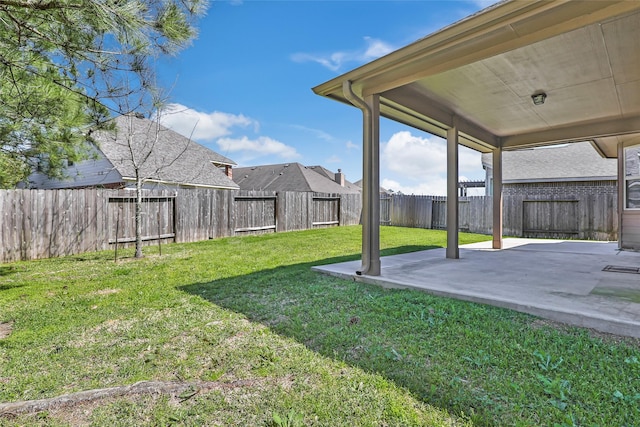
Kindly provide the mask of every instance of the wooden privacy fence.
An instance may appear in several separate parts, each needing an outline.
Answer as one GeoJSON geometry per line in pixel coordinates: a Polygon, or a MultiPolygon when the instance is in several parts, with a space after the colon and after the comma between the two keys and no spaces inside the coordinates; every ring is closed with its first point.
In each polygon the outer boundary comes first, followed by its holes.
{"type": "MultiPolygon", "coordinates": [[[[159,241],[174,242],[190,242],[236,235],[289,231],[323,227],[358,224],[360,219],[361,199],[359,194],[318,194],[302,192],[269,192],[199,189],[181,189],[149,192],[145,192],[142,207],[142,236],[145,244],[153,244],[159,241]]],[[[55,257],[132,245],[135,241],[135,192],[126,190],[78,189],[74,190],[0,190],[0,262],[55,257]]]]}
{"type": "MultiPolygon", "coordinates": [[[[269,192],[198,189],[180,189],[145,193],[142,214],[144,243],[149,245],[159,241],[191,242],[235,235],[270,233],[334,226],[360,224],[361,194],[317,194],[305,192],[269,192]]],[[[116,245],[131,246],[135,240],[135,193],[125,190],[80,189],[76,190],[0,190],[0,262],[54,257],[108,249],[116,245]]],[[[618,231],[617,203],[616,194],[590,194],[572,198],[526,197],[504,195],[503,200],[503,234],[507,236],[604,240],[616,240],[618,231]]],[[[384,225],[437,229],[446,229],[446,198],[432,196],[380,195],[380,223],[384,225]]],[[[459,200],[459,229],[489,235],[492,231],[492,197],[466,197],[459,200]]]]}
{"type": "MultiPolygon", "coordinates": [[[[599,240],[617,240],[618,229],[617,198],[615,194],[587,194],[568,199],[562,198],[511,196],[507,195],[503,196],[503,234],[507,236],[599,240]]],[[[381,224],[419,228],[446,229],[446,197],[434,196],[420,196],[395,195],[381,197],[381,224]]],[[[459,198],[459,230],[485,234],[492,234],[492,196],[459,198]]]]}

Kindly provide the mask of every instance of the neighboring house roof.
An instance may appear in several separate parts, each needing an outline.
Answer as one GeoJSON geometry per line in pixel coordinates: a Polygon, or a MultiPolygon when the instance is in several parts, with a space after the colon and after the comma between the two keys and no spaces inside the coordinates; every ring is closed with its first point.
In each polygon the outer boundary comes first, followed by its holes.
{"type": "MultiPolygon", "coordinates": [[[[393,194],[394,192],[393,190],[389,190],[381,186],[380,185],[379,192],[380,190],[380,194],[393,194]]],[[[363,180],[361,179],[355,182],[354,181],[354,185],[358,187],[361,191],[363,183],[363,180]]]]}
{"type": "Polygon", "coordinates": [[[335,174],[320,166],[313,166],[307,167],[299,163],[288,163],[284,164],[277,164],[235,168],[233,178],[242,190],[287,191],[295,191],[325,193],[359,193],[360,191],[356,186],[345,180],[345,186],[343,187],[335,181],[335,174]]]}
{"type": "MultiPolygon", "coordinates": [[[[602,158],[589,142],[581,142],[557,146],[503,152],[503,183],[536,182],[581,181],[604,180],[617,180],[617,160],[602,158]]],[[[482,154],[482,164],[485,169],[492,169],[492,154],[482,154]]]]}
{"type": "MultiPolygon", "coordinates": [[[[310,169],[324,176],[328,179],[334,182],[338,183],[336,180],[336,173],[331,171],[320,165],[313,166],[307,166],[307,169],[310,169]]],[[[358,193],[362,191],[361,187],[356,184],[349,181],[344,178],[344,188],[350,190],[354,193],[358,193]]],[[[342,172],[338,169],[339,173],[342,172]]]]}
{"type": "Polygon", "coordinates": [[[97,159],[83,161],[69,169],[67,173],[69,178],[65,180],[47,180],[36,174],[30,179],[32,187],[45,188],[63,188],[111,184],[135,179],[136,173],[131,151],[140,167],[141,176],[148,181],[166,184],[202,187],[238,189],[238,187],[224,172],[220,167],[236,165],[233,161],[151,120],[130,115],[115,117],[115,131],[102,130],[94,132],[92,136],[96,144],[97,159]],[[100,175],[101,181],[95,177],[100,175]]]}

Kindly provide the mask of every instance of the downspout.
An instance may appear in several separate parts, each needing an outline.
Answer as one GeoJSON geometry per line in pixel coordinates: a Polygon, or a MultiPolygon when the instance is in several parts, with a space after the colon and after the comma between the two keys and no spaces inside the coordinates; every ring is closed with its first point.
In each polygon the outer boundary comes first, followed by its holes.
{"type": "MultiPolygon", "coordinates": [[[[370,126],[368,126],[372,119],[372,111],[368,104],[354,93],[352,87],[352,82],[348,80],[344,81],[342,86],[344,95],[347,100],[362,111],[363,115],[363,141],[367,141],[371,139],[371,131],[370,126]]],[[[366,274],[370,269],[370,257],[367,253],[366,259],[364,259],[364,250],[361,269],[355,272],[358,275],[366,274]]],[[[367,192],[363,189],[363,208],[362,217],[364,218],[368,215],[369,205],[369,198],[367,192]]],[[[363,173],[366,173],[366,164],[363,166],[363,173]]],[[[370,159],[364,159],[363,162],[364,164],[370,159]]],[[[363,157],[367,151],[363,149],[363,157]]],[[[363,238],[369,239],[369,236],[363,236],[363,238]]]]}

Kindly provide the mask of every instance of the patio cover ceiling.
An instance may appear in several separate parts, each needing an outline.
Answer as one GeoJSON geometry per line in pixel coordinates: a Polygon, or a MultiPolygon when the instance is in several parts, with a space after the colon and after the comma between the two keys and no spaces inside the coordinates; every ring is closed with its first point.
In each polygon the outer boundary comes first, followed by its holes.
{"type": "Polygon", "coordinates": [[[318,94],[350,104],[343,92],[342,83],[349,80],[355,93],[361,96],[380,94],[380,115],[445,138],[447,129],[457,125],[461,145],[485,152],[501,146],[504,150],[566,142],[590,140],[603,156],[617,157],[617,143],[621,141],[625,144],[640,143],[640,1],[512,1],[499,3],[403,48],[318,86],[312,89],[318,94]],[[542,105],[533,105],[532,94],[546,92],[546,102],[542,105]]]}

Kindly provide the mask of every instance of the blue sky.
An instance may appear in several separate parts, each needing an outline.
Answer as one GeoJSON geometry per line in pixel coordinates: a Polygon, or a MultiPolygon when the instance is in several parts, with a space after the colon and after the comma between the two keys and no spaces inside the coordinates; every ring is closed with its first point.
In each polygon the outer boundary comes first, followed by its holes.
{"type": "MultiPolygon", "coordinates": [[[[176,57],[162,60],[158,65],[158,73],[164,86],[170,88],[170,103],[162,119],[164,124],[244,166],[276,163],[299,162],[305,165],[322,165],[334,171],[341,169],[352,183],[362,177],[362,116],[358,109],[315,95],[311,88],[414,41],[486,7],[491,1],[355,1],[219,1],[212,3],[206,17],[199,21],[199,37],[176,57]]],[[[446,150],[444,140],[382,118],[381,127],[381,186],[409,194],[444,194],[446,190],[445,164],[446,150]]],[[[484,179],[479,153],[460,147],[460,179],[484,179]]]]}

